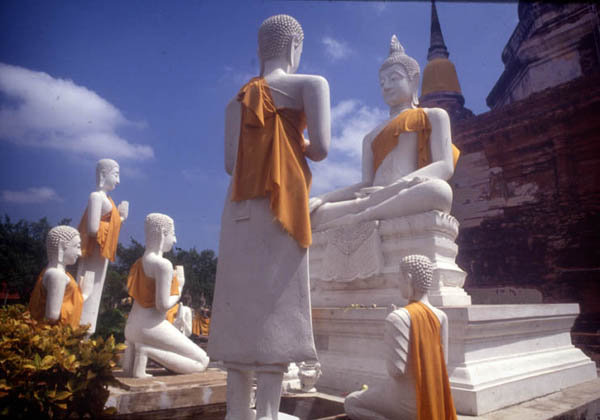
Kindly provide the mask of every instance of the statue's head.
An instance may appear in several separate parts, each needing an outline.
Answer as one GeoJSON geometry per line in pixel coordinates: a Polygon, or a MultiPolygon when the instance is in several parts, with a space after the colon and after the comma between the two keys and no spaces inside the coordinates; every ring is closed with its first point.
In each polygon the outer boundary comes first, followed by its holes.
{"type": "Polygon", "coordinates": [[[171,250],[176,241],[173,219],[166,215],[158,213],[151,213],[146,216],[144,227],[146,243],[146,247],[153,250],[167,252],[171,250]]]}
{"type": "Polygon", "coordinates": [[[117,162],[111,159],[102,159],[97,162],[96,171],[96,184],[99,189],[103,189],[107,191],[112,191],[120,183],[119,165],[117,162]]]}
{"type": "Polygon", "coordinates": [[[399,42],[396,36],[393,34],[390,45],[390,51],[389,55],[380,68],[379,73],[380,84],[385,102],[390,106],[401,105],[405,103],[409,103],[413,106],[418,106],[418,91],[420,70],[419,65],[416,60],[405,54],[403,46],[399,42]]]}
{"type": "Polygon", "coordinates": [[[400,268],[405,281],[400,283],[401,287],[400,288],[404,297],[409,300],[414,300],[418,296],[426,295],[430,289],[433,283],[433,267],[429,258],[423,255],[410,255],[403,258],[400,263],[400,268]]]}
{"type": "Polygon", "coordinates": [[[62,225],[53,228],[48,232],[46,240],[46,249],[49,262],[58,262],[65,265],[73,265],[81,254],[81,239],[78,230],[70,226],[62,225]]]}
{"type": "Polygon", "coordinates": [[[285,57],[291,67],[290,73],[294,73],[297,69],[299,65],[304,36],[302,28],[296,19],[288,15],[281,14],[267,18],[261,25],[258,32],[258,53],[261,64],[261,75],[264,63],[270,59],[280,57],[285,57]]]}

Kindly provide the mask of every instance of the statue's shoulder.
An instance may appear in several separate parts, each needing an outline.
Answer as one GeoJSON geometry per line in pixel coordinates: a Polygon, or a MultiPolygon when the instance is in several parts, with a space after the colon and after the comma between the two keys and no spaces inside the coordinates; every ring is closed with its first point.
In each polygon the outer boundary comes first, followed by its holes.
{"type": "Polygon", "coordinates": [[[328,81],[324,77],[319,75],[305,74],[290,74],[286,76],[291,83],[302,85],[305,88],[307,88],[320,91],[325,90],[329,91],[329,86],[328,81]]]}
{"type": "Polygon", "coordinates": [[[386,318],[386,322],[394,325],[396,328],[401,327],[410,327],[410,317],[408,311],[403,308],[395,310],[388,314],[386,318]]]}
{"type": "Polygon", "coordinates": [[[450,125],[450,120],[447,111],[441,108],[433,107],[435,108],[422,108],[428,118],[433,129],[435,126],[450,125]]]}
{"type": "Polygon", "coordinates": [[[61,281],[67,283],[68,283],[69,279],[66,273],[62,270],[52,267],[54,268],[48,268],[45,272],[43,278],[44,285],[48,286],[48,282],[56,282],[61,281]]]}

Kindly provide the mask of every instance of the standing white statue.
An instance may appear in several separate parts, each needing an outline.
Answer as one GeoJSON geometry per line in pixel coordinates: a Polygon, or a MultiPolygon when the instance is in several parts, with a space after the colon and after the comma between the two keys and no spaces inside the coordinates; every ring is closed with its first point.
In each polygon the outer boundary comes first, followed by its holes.
{"type": "Polygon", "coordinates": [[[29,309],[33,319],[51,324],[58,323],[62,325],[70,325],[74,328],[79,327],[82,310],[85,299],[89,296],[92,284],[83,282],[81,289],[69,273],[65,270],[66,266],[73,265],[81,254],[81,239],[79,233],[75,228],[68,226],[56,226],[49,231],[46,240],[46,245],[48,264],[40,274],[30,298],[29,309]]]}
{"type": "Polygon", "coordinates": [[[77,275],[79,283],[88,282],[93,283],[93,289],[91,294],[84,304],[81,320],[81,324],[91,324],[87,334],[93,334],[96,329],[97,318],[109,259],[114,262],[116,253],[121,223],[128,218],[129,202],[123,201],[117,207],[108,193],[114,190],[120,181],[119,166],[117,162],[111,159],[100,159],[96,167],[96,178],[97,190],[90,194],[87,207],[83,215],[78,229],[82,240],[82,250],[83,256],[79,262],[77,275]]]}
{"type": "Polygon", "coordinates": [[[249,408],[253,373],[257,376],[256,413],[259,420],[277,419],[283,374],[289,363],[316,360],[310,304],[307,249],[311,242],[311,231],[308,205],[311,176],[306,159],[321,160],[327,156],[330,139],[330,107],[328,82],[320,76],[295,74],[300,61],[304,35],[300,25],[292,16],[276,15],[265,20],[260,27],[258,37],[261,76],[250,80],[227,106],[225,133],[225,169],[232,177],[222,215],[218,265],[208,349],[211,358],[222,361],[228,372],[227,387],[227,420],[243,420],[254,418],[249,408]],[[310,141],[306,141],[302,134],[307,127],[310,141]]]}
{"type": "Polygon", "coordinates": [[[446,367],[448,355],[448,320],[446,314],[430,304],[427,293],[433,282],[432,264],[427,257],[420,255],[411,255],[403,258],[400,267],[403,278],[400,283],[401,294],[411,302],[406,307],[390,312],[385,321],[384,339],[386,347],[386,366],[389,377],[382,382],[362,391],[352,393],[345,400],[345,410],[348,416],[354,420],[414,419],[422,420],[437,419],[457,419],[450,388],[446,367]]]}
{"type": "Polygon", "coordinates": [[[414,59],[408,56],[394,34],[391,41],[390,54],[380,68],[379,76],[383,97],[390,108],[390,119],[378,126],[365,136],[363,143],[362,164],[362,182],[342,189],[333,191],[311,199],[310,205],[312,212],[311,219],[314,230],[322,230],[341,225],[353,225],[366,220],[381,220],[436,210],[449,213],[452,202],[452,190],[446,181],[453,175],[455,162],[458,157],[458,149],[452,147],[449,117],[445,110],[438,108],[416,108],[419,79],[419,65],[414,59]]]}
{"type": "Polygon", "coordinates": [[[171,262],[163,257],[163,253],[170,251],[176,240],[173,220],[164,214],[150,213],[145,220],[146,249],[143,256],[133,264],[130,270],[127,287],[134,302],[125,327],[125,335],[127,347],[122,369],[126,375],[140,378],[150,376],[145,372],[148,358],[177,373],[191,373],[204,371],[208,367],[209,359],[205,352],[188,338],[166,319],[167,311],[178,303],[184,283],[183,267],[178,265],[175,271],[171,262]]]}

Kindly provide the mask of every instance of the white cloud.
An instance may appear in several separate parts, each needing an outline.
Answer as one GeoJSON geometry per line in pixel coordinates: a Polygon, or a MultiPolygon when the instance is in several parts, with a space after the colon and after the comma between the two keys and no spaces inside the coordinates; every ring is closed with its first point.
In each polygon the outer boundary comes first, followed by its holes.
{"type": "Polygon", "coordinates": [[[69,80],[54,78],[45,73],[33,71],[20,67],[0,63],[0,93],[7,98],[0,104],[0,138],[21,145],[56,149],[96,158],[109,156],[116,159],[131,159],[142,160],[152,158],[155,154],[149,145],[134,144],[119,136],[115,131],[120,127],[139,125],[126,119],[118,109],[94,92],[69,80]]]}
{"type": "Polygon", "coordinates": [[[360,181],[362,172],[362,143],[364,136],[387,118],[388,113],[377,107],[370,108],[356,99],[351,99],[340,102],[331,109],[332,127],[332,136],[330,152],[327,159],[318,163],[311,163],[313,175],[313,183],[311,195],[318,195],[328,191],[355,183],[360,181]]]}
{"type": "Polygon", "coordinates": [[[322,44],[325,46],[325,51],[328,56],[332,61],[336,61],[347,57],[353,52],[350,48],[345,42],[336,40],[328,36],[326,36],[321,39],[322,44]]]}
{"type": "Polygon", "coordinates": [[[2,190],[2,200],[6,202],[17,204],[39,204],[51,201],[62,201],[62,199],[52,188],[46,187],[42,187],[38,188],[30,188],[24,191],[18,191],[2,190]]]}

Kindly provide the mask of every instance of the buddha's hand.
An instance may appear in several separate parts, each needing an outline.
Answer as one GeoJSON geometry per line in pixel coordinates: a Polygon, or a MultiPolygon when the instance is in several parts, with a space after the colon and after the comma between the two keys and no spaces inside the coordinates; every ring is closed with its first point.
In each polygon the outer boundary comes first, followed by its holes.
{"type": "Polygon", "coordinates": [[[313,197],[309,199],[309,212],[311,213],[317,209],[319,207],[325,202],[323,198],[319,197],[313,197]]]}
{"type": "Polygon", "coordinates": [[[129,202],[127,201],[122,201],[117,208],[122,220],[123,221],[125,221],[127,219],[129,210],[129,202]]]}
{"type": "Polygon", "coordinates": [[[402,188],[400,189],[405,189],[410,188],[421,183],[428,181],[431,178],[420,176],[416,176],[414,177],[404,177],[393,183],[392,185],[397,186],[402,188]]]}

